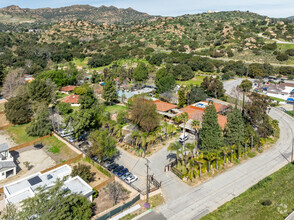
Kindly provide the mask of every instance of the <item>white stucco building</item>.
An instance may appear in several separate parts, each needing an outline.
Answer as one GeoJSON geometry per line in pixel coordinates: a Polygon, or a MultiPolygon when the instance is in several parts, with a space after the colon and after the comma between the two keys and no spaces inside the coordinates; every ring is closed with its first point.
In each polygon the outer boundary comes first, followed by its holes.
{"type": "Polygon", "coordinates": [[[1,144],[0,145],[0,180],[2,180],[14,175],[16,175],[16,164],[14,163],[14,159],[11,155],[9,151],[9,147],[7,143],[3,143],[1,144]]]}
{"type": "Polygon", "coordinates": [[[69,189],[73,193],[80,194],[86,196],[92,203],[92,199],[93,189],[85,181],[78,176],[72,177],[70,175],[72,171],[71,167],[67,165],[62,166],[42,174],[40,172],[16,181],[5,186],[4,185],[5,204],[14,204],[18,206],[20,205],[22,201],[26,199],[34,196],[36,192],[39,187],[44,187],[47,189],[53,187],[58,179],[66,179],[63,186],[64,189],[69,189]]]}
{"type": "Polygon", "coordinates": [[[294,83],[282,83],[280,84],[271,84],[267,86],[264,87],[264,93],[269,96],[285,100],[285,101],[289,98],[294,97],[294,83]]]}

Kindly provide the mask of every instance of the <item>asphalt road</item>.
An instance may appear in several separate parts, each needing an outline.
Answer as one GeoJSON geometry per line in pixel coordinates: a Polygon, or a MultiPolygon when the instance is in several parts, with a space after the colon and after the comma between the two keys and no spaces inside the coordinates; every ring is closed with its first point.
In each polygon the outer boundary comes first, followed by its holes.
{"type": "MultiPolygon", "coordinates": [[[[183,188],[183,183],[180,183],[173,178],[170,184],[167,185],[163,184],[162,189],[168,196],[166,203],[152,211],[155,212],[144,216],[144,219],[156,219],[156,216],[160,216],[161,220],[163,215],[167,219],[184,219],[198,219],[239,195],[264,178],[278,170],[290,162],[292,141],[294,134],[294,119],[280,110],[273,108],[269,114],[271,117],[279,121],[280,131],[280,138],[273,147],[259,155],[241,164],[236,166],[231,169],[200,185],[193,188],[186,185],[183,188]]],[[[224,86],[228,94],[231,94],[231,89],[241,83],[242,79],[235,80],[226,82],[224,86]]],[[[170,175],[168,172],[162,175],[170,175]]],[[[154,155],[154,157],[159,157],[161,156],[154,155]]]]}
{"type": "Polygon", "coordinates": [[[271,109],[270,116],[280,121],[281,136],[278,142],[270,149],[244,163],[239,165],[216,177],[190,190],[178,198],[172,201],[168,201],[165,205],[159,207],[157,211],[162,214],[168,219],[198,219],[201,217],[214,210],[226,202],[241,194],[243,192],[267,176],[278,170],[290,162],[292,139],[294,135],[294,119],[287,115],[281,111],[275,109],[271,109]]]}

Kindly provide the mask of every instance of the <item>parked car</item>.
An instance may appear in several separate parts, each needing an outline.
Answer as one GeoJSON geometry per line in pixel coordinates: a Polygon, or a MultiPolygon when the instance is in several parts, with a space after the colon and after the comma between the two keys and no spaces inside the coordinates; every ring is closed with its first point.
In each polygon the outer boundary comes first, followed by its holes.
{"type": "Polygon", "coordinates": [[[111,161],[107,161],[104,165],[105,168],[107,168],[115,162],[111,161]]]}
{"type": "Polygon", "coordinates": [[[181,134],[179,138],[179,142],[183,142],[188,140],[189,138],[189,136],[186,132],[184,136],[184,134],[181,134]]]}
{"type": "Polygon", "coordinates": [[[134,182],[138,179],[136,175],[133,175],[133,176],[126,178],[125,181],[126,183],[130,184],[134,182]]]}
{"type": "Polygon", "coordinates": [[[127,170],[129,169],[125,168],[119,172],[118,171],[118,175],[117,173],[118,177],[120,177],[129,171],[127,170]]]}
{"type": "Polygon", "coordinates": [[[133,176],[131,172],[128,172],[126,173],[120,177],[123,181],[124,180],[129,177],[133,176]]]}
{"type": "Polygon", "coordinates": [[[118,166],[117,168],[113,170],[113,173],[116,174],[125,168],[122,166],[118,166]]]}
{"type": "Polygon", "coordinates": [[[107,169],[110,171],[111,171],[117,168],[119,165],[115,163],[114,163],[110,165],[107,169]]]}
{"type": "Polygon", "coordinates": [[[83,148],[81,147],[86,146],[90,144],[86,141],[83,142],[78,145],[78,147],[83,148]]]}

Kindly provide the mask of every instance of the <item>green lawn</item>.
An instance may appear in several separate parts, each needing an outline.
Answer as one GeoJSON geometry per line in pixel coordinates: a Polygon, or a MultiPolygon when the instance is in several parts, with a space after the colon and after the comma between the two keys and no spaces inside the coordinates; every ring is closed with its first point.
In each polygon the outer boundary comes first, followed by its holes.
{"type": "Polygon", "coordinates": [[[270,96],[271,99],[275,101],[284,102],[286,101],[283,99],[278,98],[274,97],[272,97],[270,96]]]}
{"type": "Polygon", "coordinates": [[[27,124],[23,125],[15,125],[10,127],[6,129],[7,132],[11,137],[16,144],[23,144],[34,140],[38,138],[39,137],[32,137],[27,134],[25,130],[29,125],[30,124],[27,124]]]}
{"type": "Polygon", "coordinates": [[[67,94],[58,92],[56,94],[56,99],[60,99],[70,95],[67,94]]]}
{"type": "Polygon", "coordinates": [[[59,140],[54,136],[51,136],[41,141],[44,145],[48,146],[47,150],[53,154],[54,154],[54,159],[58,161],[68,160],[73,158],[77,156],[78,154],[70,149],[66,144],[59,140]]]}
{"type": "Polygon", "coordinates": [[[202,220],[227,219],[241,220],[245,220],[276,219],[283,219],[294,210],[294,189],[293,185],[294,173],[294,164],[290,163],[278,171],[262,180],[258,183],[239,196],[228,202],[222,206],[218,209],[202,218],[202,220]]]}
{"type": "Polygon", "coordinates": [[[127,108],[124,106],[117,105],[113,105],[111,106],[107,106],[105,110],[111,113],[112,113],[119,112],[117,113],[125,111],[127,108]]]}
{"type": "Polygon", "coordinates": [[[177,85],[178,84],[186,86],[193,84],[191,85],[199,85],[204,81],[202,80],[206,77],[204,76],[196,76],[192,79],[187,81],[177,81],[177,85]]]}
{"type": "Polygon", "coordinates": [[[285,50],[290,49],[294,49],[294,44],[277,44],[278,49],[285,50]]]}

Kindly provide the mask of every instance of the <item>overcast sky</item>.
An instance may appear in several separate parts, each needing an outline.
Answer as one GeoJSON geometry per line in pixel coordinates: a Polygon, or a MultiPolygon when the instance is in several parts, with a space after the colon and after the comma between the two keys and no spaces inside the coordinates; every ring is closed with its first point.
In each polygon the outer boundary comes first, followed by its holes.
{"type": "Polygon", "coordinates": [[[67,6],[75,4],[89,4],[95,6],[99,6],[104,5],[109,6],[111,5],[122,8],[126,8],[131,7],[139,11],[153,15],[172,16],[177,16],[185,14],[192,14],[204,12],[208,10],[218,11],[239,10],[245,11],[247,10],[272,17],[283,17],[294,16],[294,0],[0,0],[0,7],[4,7],[12,4],[17,5],[23,8],[34,8],[49,7],[54,8],[63,6],[67,6]]]}

